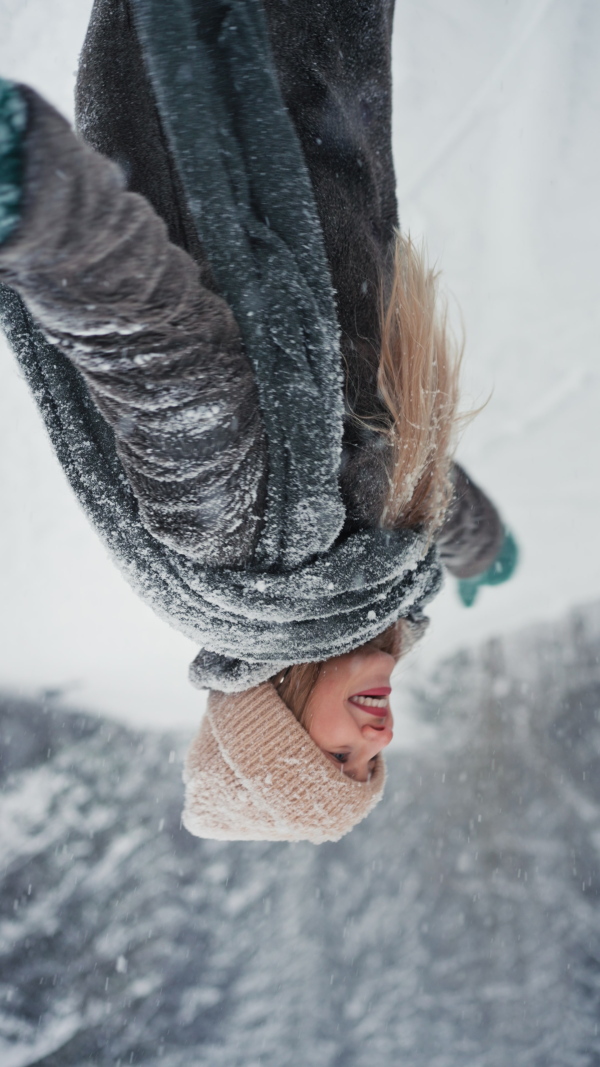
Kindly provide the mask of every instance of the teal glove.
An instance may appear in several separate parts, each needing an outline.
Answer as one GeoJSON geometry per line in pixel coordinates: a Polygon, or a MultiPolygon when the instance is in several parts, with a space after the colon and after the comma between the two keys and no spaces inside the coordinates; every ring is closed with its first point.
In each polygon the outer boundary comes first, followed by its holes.
{"type": "Polygon", "coordinates": [[[21,198],[21,186],[23,169],[22,150],[22,137],[27,124],[27,111],[26,104],[16,85],[11,82],[0,78],[0,244],[10,235],[19,221],[21,198]]]}
{"type": "Polygon", "coordinates": [[[509,530],[505,528],[505,534],[503,543],[495,560],[487,570],[480,575],[466,579],[459,579],[458,584],[459,595],[465,607],[469,607],[473,605],[477,597],[481,585],[498,585],[508,580],[514,572],[518,563],[519,551],[515,539],[509,530]]]}

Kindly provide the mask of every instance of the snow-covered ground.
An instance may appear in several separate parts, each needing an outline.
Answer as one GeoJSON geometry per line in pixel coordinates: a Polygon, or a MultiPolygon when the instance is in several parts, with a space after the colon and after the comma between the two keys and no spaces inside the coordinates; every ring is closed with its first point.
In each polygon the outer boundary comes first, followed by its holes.
{"type": "Polygon", "coordinates": [[[322,845],[198,841],[181,829],[178,762],[185,735],[158,731],[133,731],[113,722],[64,712],[56,702],[43,706],[0,695],[0,821],[3,833],[0,872],[0,1062],[3,1067],[305,1067],[595,1067],[600,1061],[600,921],[598,907],[600,868],[600,602],[594,608],[457,655],[417,699],[431,742],[417,751],[390,754],[385,798],[368,819],[338,843],[322,845]]]}
{"type": "MultiPolygon", "coordinates": [[[[436,657],[490,634],[559,615],[568,606],[600,595],[600,559],[597,549],[600,377],[597,364],[600,319],[596,291],[600,243],[598,115],[600,111],[600,5],[582,0],[462,0],[398,0],[395,47],[395,146],[402,225],[425,238],[461,309],[465,327],[467,403],[478,405],[491,393],[487,407],[464,434],[458,455],[498,502],[522,545],[522,565],[517,577],[505,587],[484,592],[475,608],[465,611],[450,586],[434,606],[431,633],[409,675],[426,675],[436,657]]],[[[186,684],[186,668],[195,651],[191,643],[166,627],[138,602],[110,563],[79,510],[52,455],[33,404],[5,346],[0,347],[0,605],[0,683],[22,693],[61,688],[72,703],[95,707],[136,725],[187,725],[196,720],[203,698],[186,684]]],[[[0,72],[34,85],[70,115],[74,71],[91,4],[88,0],[0,0],[0,72]]]]}

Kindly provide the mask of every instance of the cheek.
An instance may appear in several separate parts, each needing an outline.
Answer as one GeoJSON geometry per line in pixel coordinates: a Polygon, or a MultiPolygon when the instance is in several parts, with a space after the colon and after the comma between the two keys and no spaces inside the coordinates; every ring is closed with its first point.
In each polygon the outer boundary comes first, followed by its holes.
{"type": "Polygon", "coordinates": [[[307,709],[306,725],[308,733],[319,747],[331,748],[343,744],[349,743],[344,736],[349,731],[344,729],[345,717],[343,709],[334,701],[323,694],[313,694],[307,709]]]}

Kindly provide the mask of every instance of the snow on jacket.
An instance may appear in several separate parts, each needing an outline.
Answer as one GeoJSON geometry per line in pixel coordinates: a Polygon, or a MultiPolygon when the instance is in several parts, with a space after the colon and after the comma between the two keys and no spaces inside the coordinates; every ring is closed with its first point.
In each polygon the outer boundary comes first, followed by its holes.
{"type": "MultiPolygon", "coordinates": [[[[184,203],[143,68],[126,0],[103,0],[96,4],[83,53],[78,86],[79,125],[86,140],[119,163],[119,169],[77,141],[64,121],[34,93],[28,91],[29,121],[26,142],[24,207],[20,227],[0,253],[0,277],[21,293],[38,322],[82,372],[92,398],[115,433],[118,450],[147,528],[162,542],[207,564],[242,564],[251,559],[259,535],[264,502],[267,451],[254,380],[233,315],[219,294],[184,203]]],[[[375,384],[378,347],[378,289],[388,267],[397,219],[390,135],[390,59],[391,5],[352,1],[343,5],[265,4],[281,87],[310,171],[337,300],[349,410],[364,418],[378,412],[375,384]]],[[[502,538],[501,524],[494,507],[458,467],[454,500],[438,540],[443,561],[459,577],[481,572],[493,560],[502,538]]],[[[381,438],[346,419],[340,482],[350,530],[377,525],[387,484],[381,438]]]]}

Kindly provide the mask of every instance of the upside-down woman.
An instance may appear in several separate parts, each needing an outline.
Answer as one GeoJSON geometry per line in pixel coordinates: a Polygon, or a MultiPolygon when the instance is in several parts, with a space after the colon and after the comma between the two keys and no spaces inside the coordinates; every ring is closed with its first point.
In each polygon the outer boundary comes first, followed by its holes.
{"type": "Polygon", "coordinates": [[[385,774],[381,752],[391,739],[390,678],[393,666],[425,628],[423,609],[439,589],[442,565],[472,590],[510,575],[515,548],[492,503],[452,459],[458,400],[458,367],[436,299],[436,278],[399,228],[392,157],[390,47],[393,5],[385,0],[189,0],[170,6],[155,0],[96,0],[80,64],[76,96],[79,140],[60,116],[31,89],[4,82],[0,94],[0,275],[5,327],[38,402],[60,459],[81,502],[129,580],[158,612],[202,645],[190,671],[195,684],[211,690],[206,716],[187,757],[185,823],[192,833],[219,838],[334,841],[365,816],[381,796],[385,774]]]}

